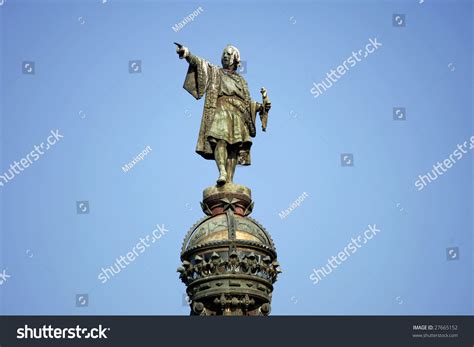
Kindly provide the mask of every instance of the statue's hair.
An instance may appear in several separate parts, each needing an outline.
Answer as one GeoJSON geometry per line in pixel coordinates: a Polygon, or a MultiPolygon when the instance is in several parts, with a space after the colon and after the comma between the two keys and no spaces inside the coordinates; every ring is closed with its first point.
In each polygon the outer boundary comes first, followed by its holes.
{"type": "Polygon", "coordinates": [[[224,52],[227,48],[230,48],[233,52],[233,57],[236,64],[235,66],[236,70],[240,65],[240,51],[234,46],[229,44],[224,48],[224,52]]]}

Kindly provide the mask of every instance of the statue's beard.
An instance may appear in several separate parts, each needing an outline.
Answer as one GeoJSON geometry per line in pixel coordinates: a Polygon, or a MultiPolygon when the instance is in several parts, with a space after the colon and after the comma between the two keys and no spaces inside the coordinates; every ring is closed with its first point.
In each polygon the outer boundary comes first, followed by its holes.
{"type": "Polygon", "coordinates": [[[236,63],[235,65],[235,60],[230,61],[232,62],[226,63],[223,61],[222,60],[222,65],[224,69],[232,70],[236,70],[237,68],[236,63]]]}

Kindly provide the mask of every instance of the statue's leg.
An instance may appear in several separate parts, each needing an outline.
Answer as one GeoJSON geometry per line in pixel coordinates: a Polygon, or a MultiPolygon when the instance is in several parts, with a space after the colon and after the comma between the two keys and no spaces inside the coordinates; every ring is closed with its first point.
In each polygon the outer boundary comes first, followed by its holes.
{"type": "Polygon", "coordinates": [[[228,156],[226,169],[228,177],[226,182],[232,183],[237,163],[237,154],[238,148],[235,146],[229,145],[228,148],[228,156]]]}
{"type": "Polygon", "coordinates": [[[220,173],[219,177],[217,180],[217,184],[225,184],[227,180],[227,178],[226,165],[228,156],[227,149],[227,143],[223,140],[218,140],[214,151],[215,159],[217,165],[220,173]]]}

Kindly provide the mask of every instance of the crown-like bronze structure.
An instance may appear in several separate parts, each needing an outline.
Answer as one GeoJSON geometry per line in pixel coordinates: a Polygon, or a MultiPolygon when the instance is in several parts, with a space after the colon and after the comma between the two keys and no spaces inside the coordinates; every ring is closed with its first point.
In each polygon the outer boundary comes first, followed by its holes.
{"type": "Polygon", "coordinates": [[[192,315],[210,316],[214,315],[243,316],[266,316],[270,314],[273,285],[281,271],[274,244],[269,234],[261,224],[249,217],[254,205],[249,188],[231,183],[221,186],[213,186],[204,190],[201,206],[206,216],[197,222],[189,231],[184,240],[181,252],[182,265],[177,270],[180,274],[180,278],[186,286],[192,315]]]}

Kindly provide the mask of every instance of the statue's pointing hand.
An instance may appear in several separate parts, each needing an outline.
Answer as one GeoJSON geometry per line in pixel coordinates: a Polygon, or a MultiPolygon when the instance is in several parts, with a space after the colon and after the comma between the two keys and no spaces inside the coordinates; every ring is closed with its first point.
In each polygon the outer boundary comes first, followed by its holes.
{"type": "Polygon", "coordinates": [[[179,56],[180,59],[186,58],[189,54],[189,49],[178,43],[174,42],[174,43],[177,47],[176,46],[176,51],[179,56]]]}

